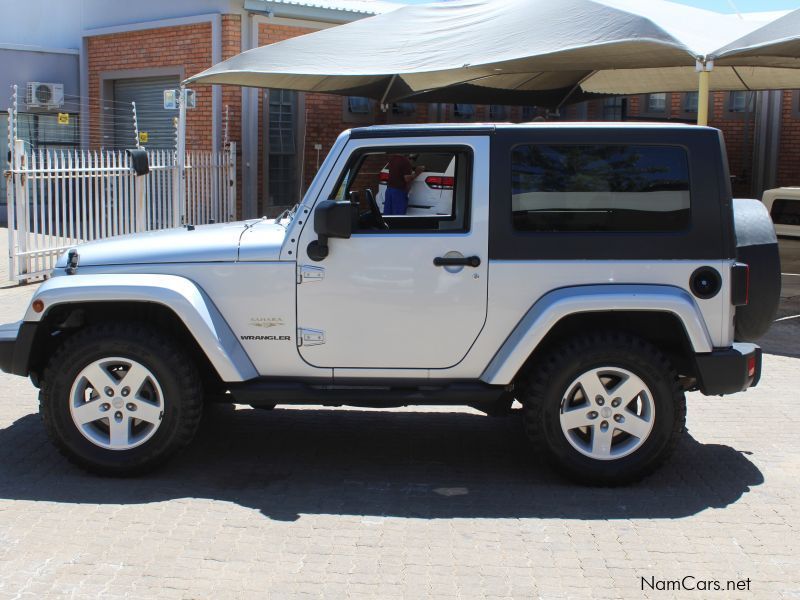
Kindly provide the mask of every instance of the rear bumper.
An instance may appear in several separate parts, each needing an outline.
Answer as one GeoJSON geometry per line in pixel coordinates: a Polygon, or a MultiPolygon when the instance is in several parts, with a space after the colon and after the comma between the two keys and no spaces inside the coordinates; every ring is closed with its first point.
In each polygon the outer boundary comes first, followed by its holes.
{"type": "Polygon", "coordinates": [[[36,330],[38,324],[19,321],[15,323],[0,325],[0,370],[12,374],[23,376],[28,376],[31,350],[36,330]]]}
{"type": "Polygon", "coordinates": [[[738,393],[758,384],[761,375],[762,359],[762,352],[760,347],[754,344],[746,343],[734,343],[731,348],[719,349],[707,354],[699,354],[695,356],[696,369],[700,391],[706,395],[718,395],[738,393]]]}

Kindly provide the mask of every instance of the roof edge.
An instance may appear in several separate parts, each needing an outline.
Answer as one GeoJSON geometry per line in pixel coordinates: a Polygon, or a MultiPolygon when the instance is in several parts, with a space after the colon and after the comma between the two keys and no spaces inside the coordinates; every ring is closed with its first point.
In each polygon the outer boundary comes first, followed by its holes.
{"type": "Polygon", "coordinates": [[[268,0],[245,0],[244,7],[248,12],[270,16],[323,22],[328,23],[342,24],[379,14],[382,11],[372,11],[341,8],[332,8],[301,2],[291,2],[268,0]]]}

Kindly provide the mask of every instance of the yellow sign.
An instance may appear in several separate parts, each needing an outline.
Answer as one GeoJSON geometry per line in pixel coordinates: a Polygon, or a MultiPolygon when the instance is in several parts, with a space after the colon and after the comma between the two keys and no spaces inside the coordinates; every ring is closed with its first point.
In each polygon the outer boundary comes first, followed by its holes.
{"type": "Polygon", "coordinates": [[[147,143],[149,138],[149,134],[146,132],[140,132],[139,135],[139,142],[142,143],[147,143]]]}
{"type": "Polygon", "coordinates": [[[58,113],[57,121],[59,125],[69,125],[70,118],[69,117],[69,113],[58,113]]]}

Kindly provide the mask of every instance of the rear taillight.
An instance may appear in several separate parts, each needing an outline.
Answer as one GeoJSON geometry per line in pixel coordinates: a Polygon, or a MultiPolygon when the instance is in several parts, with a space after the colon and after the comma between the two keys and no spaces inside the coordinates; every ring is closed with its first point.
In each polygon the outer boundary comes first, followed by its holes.
{"type": "Polygon", "coordinates": [[[389,179],[389,173],[387,172],[381,172],[379,175],[379,182],[382,184],[387,184],[389,179]]]}
{"type": "Polygon", "coordinates": [[[454,186],[454,178],[445,176],[428,176],[425,180],[425,182],[430,188],[440,190],[453,190],[454,186]]]}
{"type": "Polygon", "coordinates": [[[747,370],[748,378],[753,378],[756,373],[756,356],[749,356],[747,360],[747,370]]]}

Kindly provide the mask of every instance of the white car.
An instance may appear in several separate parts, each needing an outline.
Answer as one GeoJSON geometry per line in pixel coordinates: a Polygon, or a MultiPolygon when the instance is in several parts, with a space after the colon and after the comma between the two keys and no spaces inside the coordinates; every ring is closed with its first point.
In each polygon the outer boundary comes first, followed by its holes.
{"type": "MultiPolygon", "coordinates": [[[[451,153],[420,153],[413,160],[413,165],[423,165],[426,169],[412,181],[409,191],[409,203],[406,215],[413,216],[452,215],[453,193],[455,177],[455,159],[451,153]]],[[[389,174],[388,165],[380,171],[379,188],[376,199],[381,211],[384,212],[384,202],[389,174]]]]}
{"type": "Polygon", "coordinates": [[[784,187],[764,191],[762,200],[769,212],[775,226],[776,234],[784,236],[800,237],[800,187],[784,187]]]}

